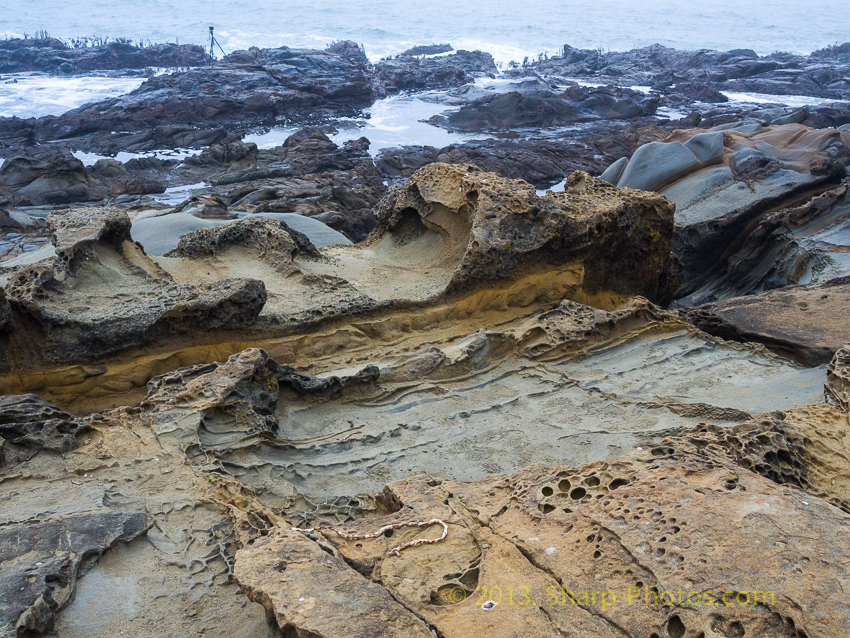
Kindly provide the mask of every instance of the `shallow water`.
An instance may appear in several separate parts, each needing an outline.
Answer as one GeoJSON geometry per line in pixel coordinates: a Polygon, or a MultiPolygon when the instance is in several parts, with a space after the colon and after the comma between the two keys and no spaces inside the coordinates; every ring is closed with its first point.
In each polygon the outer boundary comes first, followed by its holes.
{"type": "MultiPolygon", "coordinates": [[[[339,145],[364,136],[370,140],[370,152],[373,156],[383,149],[405,145],[427,145],[439,148],[481,137],[475,135],[450,132],[422,121],[436,115],[457,109],[441,104],[425,101],[416,96],[400,95],[380,100],[364,111],[365,118],[347,118],[337,123],[338,132],[330,135],[330,139],[339,145]]],[[[280,146],[288,136],[297,131],[298,127],[277,127],[265,132],[247,135],[243,141],[256,143],[261,150],[280,146]]]]}

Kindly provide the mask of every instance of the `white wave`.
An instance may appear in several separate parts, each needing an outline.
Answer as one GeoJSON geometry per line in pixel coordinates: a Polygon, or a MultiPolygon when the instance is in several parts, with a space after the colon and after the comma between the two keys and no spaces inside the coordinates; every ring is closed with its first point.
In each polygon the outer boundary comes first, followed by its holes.
{"type": "Polygon", "coordinates": [[[83,162],[84,166],[93,166],[98,160],[105,159],[114,159],[122,163],[132,160],[146,157],[151,158],[182,160],[200,153],[200,150],[186,149],[177,149],[173,150],[160,150],[141,153],[119,152],[111,156],[77,150],[71,152],[75,157],[83,162]]]}
{"type": "Polygon", "coordinates": [[[776,95],[756,93],[740,92],[732,92],[722,91],[722,94],[729,98],[730,102],[746,103],[751,104],[781,104],[789,107],[796,108],[804,106],[818,106],[831,103],[840,102],[845,102],[845,100],[839,100],[820,98],[808,96],[786,95],[776,95]]]}
{"type": "Polygon", "coordinates": [[[146,78],[117,78],[92,75],[68,77],[60,77],[37,73],[6,74],[0,82],[0,116],[39,117],[46,115],[58,115],[85,104],[124,94],[137,88],[144,82],[146,78]]]}

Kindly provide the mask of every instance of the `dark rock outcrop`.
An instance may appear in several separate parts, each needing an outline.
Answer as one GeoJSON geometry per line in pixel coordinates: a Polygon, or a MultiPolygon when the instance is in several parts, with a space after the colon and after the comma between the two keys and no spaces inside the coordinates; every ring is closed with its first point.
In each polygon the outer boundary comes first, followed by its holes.
{"type": "Polygon", "coordinates": [[[125,166],[116,160],[106,159],[99,160],[94,166],[87,167],[66,148],[53,146],[31,148],[6,160],[0,168],[0,193],[5,192],[14,205],[21,206],[96,201],[119,195],[137,195],[163,193],[166,187],[159,182],[137,177],[129,173],[125,166]]]}
{"type": "Polygon", "coordinates": [[[237,216],[229,212],[226,206],[218,197],[214,196],[209,198],[194,196],[175,207],[173,213],[181,213],[190,214],[200,219],[230,220],[238,218],[237,216]]]}
{"type": "Polygon", "coordinates": [[[429,121],[453,130],[471,132],[497,130],[508,128],[553,127],[604,119],[628,119],[655,114],[659,99],[634,90],[609,86],[592,88],[575,85],[560,93],[543,89],[506,92],[480,98],[447,116],[436,116],[429,121]]]}
{"type": "Polygon", "coordinates": [[[268,213],[295,213],[316,218],[355,242],[364,240],[376,225],[372,209],[386,190],[383,179],[368,154],[369,141],[364,138],[348,141],[339,148],[320,129],[307,127],[292,134],[281,146],[266,150],[257,150],[255,145],[235,142],[214,145],[170,172],[170,177],[185,183],[207,181],[212,184],[215,200],[233,212],[268,213]]]}
{"type": "Polygon", "coordinates": [[[125,41],[116,41],[88,47],[86,42],[75,48],[56,38],[33,38],[0,40],[0,73],[40,72],[73,74],[99,70],[143,69],[152,67],[165,68],[182,68],[202,66],[208,63],[209,57],[202,47],[197,45],[157,44],[140,47],[125,41]]]}
{"type": "Polygon", "coordinates": [[[588,148],[565,141],[549,140],[502,140],[490,139],[447,146],[442,148],[410,146],[382,150],[376,159],[376,166],[381,173],[393,178],[409,177],[420,168],[436,162],[455,164],[474,164],[487,171],[494,172],[513,179],[522,179],[536,185],[550,185],[558,182],[577,169],[598,174],[603,164],[596,159],[595,147],[588,148]]]}
{"type": "Polygon", "coordinates": [[[104,152],[207,145],[223,140],[221,136],[211,140],[210,135],[221,126],[238,127],[272,123],[289,118],[348,113],[371,104],[378,95],[371,79],[372,67],[365,55],[353,42],[341,42],[323,51],[282,48],[235,52],[226,58],[224,65],[192,69],[186,72],[153,77],[136,90],[122,96],[77,108],[58,117],[50,116],[25,121],[7,118],[0,120],[0,139],[26,136],[39,140],[55,140],[88,136],[90,146],[104,152]]]}
{"type": "Polygon", "coordinates": [[[381,85],[387,93],[406,91],[444,89],[460,86],[473,81],[475,77],[489,76],[494,77],[498,70],[491,55],[486,53],[462,51],[443,57],[422,59],[408,55],[380,61],[375,66],[375,81],[381,85]]]}
{"type": "Polygon", "coordinates": [[[51,518],[45,521],[0,526],[0,636],[39,636],[53,629],[55,614],[73,600],[77,580],[89,570],[102,553],[118,543],[128,543],[146,531],[150,524],[145,512],[98,511],[51,518]]]}
{"type": "Polygon", "coordinates": [[[0,438],[19,446],[41,448],[56,452],[66,452],[77,446],[76,434],[87,429],[87,424],[73,417],[54,405],[33,394],[0,396],[0,438]]]}
{"type": "Polygon", "coordinates": [[[452,52],[455,49],[449,44],[433,44],[431,45],[417,45],[399,54],[401,56],[420,56],[433,55],[452,52]]]}
{"type": "Polygon", "coordinates": [[[830,99],[847,99],[850,94],[850,84],[845,45],[816,52],[809,56],[776,53],[766,56],[759,56],[752,50],[741,49],[725,52],[710,50],[684,51],[657,45],[631,50],[604,53],[594,50],[581,50],[565,45],[563,55],[533,62],[529,67],[513,70],[514,74],[519,76],[531,72],[544,76],[554,76],[566,78],[587,77],[610,79],[625,85],[648,85],[674,94],[680,91],[677,85],[695,83],[713,85],[716,89],[730,91],[751,91],[779,95],[807,95],[830,99]]]}

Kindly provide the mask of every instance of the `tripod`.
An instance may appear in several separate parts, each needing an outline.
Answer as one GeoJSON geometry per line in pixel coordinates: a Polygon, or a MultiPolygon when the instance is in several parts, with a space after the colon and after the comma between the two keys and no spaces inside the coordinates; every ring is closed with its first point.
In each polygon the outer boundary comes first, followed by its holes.
{"type": "Polygon", "coordinates": [[[209,30],[210,45],[209,58],[209,65],[212,66],[215,59],[214,54],[214,46],[218,46],[218,49],[221,51],[222,55],[226,57],[226,54],[223,49],[218,42],[214,35],[214,27],[210,25],[209,30]]]}

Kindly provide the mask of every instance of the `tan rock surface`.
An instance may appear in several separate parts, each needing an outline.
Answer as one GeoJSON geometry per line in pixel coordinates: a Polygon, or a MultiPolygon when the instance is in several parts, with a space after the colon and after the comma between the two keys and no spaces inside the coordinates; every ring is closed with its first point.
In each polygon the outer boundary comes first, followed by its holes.
{"type": "MultiPolygon", "coordinates": [[[[845,565],[850,521],[847,513],[789,483],[777,484],[742,467],[729,456],[692,442],[704,440],[705,431],[698,430],[616,460],[573,468],[528,468],[508,477],[463,483],[417,477],[387,487],[400,506],[394,514],[354,521],[344,526],[348,533],[363,534],[391,522],[439,517],[451,524],[446,542],[405,549],[399,557],[385,555],[392,545],[424,534],[420,529],[375,540],[345,541],[329,531],[311,535],[320,543],[330,542],[364,576],[363,585],[381,582],[399,602],[431,624],[442,637],[476,635],[483,630],[494,636],[514,636],[524,631],[538,635],[675,636],[835,636],[848,632],[848,608],[840,593],[850,577],[845,565]],[[500,603],[489,610],[481,607],[488,600],[500,603]]],[[[781,457],[783,428],[801,441],[826,417],[846,428],[846,414],[826,409],[793,413],[779,425],[770,422],[736,427],[725,437],[762,458],[781,457]]],[[[830,477],[831,462],[821,456],[822,444],[806,442],[810,453],[798,470],[820,473],[811,485],[830,498],[846,492],[844,484],[823,487],[821,480],[830,477]]],[[[255,570],[258,562],[272,565],[278,556],[259,540],[246,554],[255,570]]],[[[847,439],[833,439],[827,434],[818,438],[840,448],[834,452],[846,476],[847,439]]],[[[312,619],[276,607],[288,623],[309,623],[312,619]]],[[[302,580],[287,595],[310,590],[302,580]]]]}
{"type": "MultiPolygon", "coordinates": [[[[87,365],[95,358],[108,367],[87,384],[109,386],[109,363],[119,362],[122,349],[145,345],[161,357],[196,348],[193,363],[215,360],[208,352],[220,347],[232,354],[252,344],[294,335],[311,335],[321,326],[336,325],[360,333],[351,320],[391,321],[405,309],[424,327],[451,316],[469,317],[486,312],[552,304],[567,297],[611,309],[635,293],[653,297],[663,288],[662,268],[669,252],[673,207],[655,194],[617,189],[578,172],[565,192],[538,198],[530,184],[474,169],[435,164],[420,170],[403,191],[389,195],[381,207],[381,226],[369,242],[354,246],[331,246],[316,250],[305,237],[275,220],[251,218],[186,235],[169,257],[150,258],[130,238],[127,216],[119,211],[78,209],[53,218],[52,229],[58,257],[53,265],[41,264],[13,274],[5,289],[14,315],[13,331],[0,339],[4,356],[0,386],[10,393],[76,384],[83,380],[60,372],[62,366],[87,365]],[[42,338],[51,341],[50,356],[33,344],[42,338]]],[[[134,360],[137,378],[143,368],[134,360]]]]}
{"type": "Polygon", "coordinates": [[[104,352],[133,335],[152,348],[48,370],[26,363],[1,380],[18,395],[37,389],[62,409],[29,395],[0,404],[0,500],[0,582],[5,584],[0,626],[55,638],[158,638],[422,636],[582,636],[652,638],[794,638],[850,634],[850,609],[841,592],[850,587],[850,449],[843,347],[828,366],[802,367],[755,344],[722,340],[632,293],[662,294],[673,209],[656,194],[619,190],[577,173],[564,194],[539,197],[525,185],[468,167],[433,165],[384,200],[379,231],[364,245],[316,248],[280,221],[252,218],[185,236],[173,255],[154,259],[126,238],[126,217],[114,212],[53,222],[57,261],[28,271],[39,286],[11,286],[12,335],[31,335],[33,317],[103,318],[104,352]],[[182,294],[250,280],[262,281],[267,299],[246,324],[204,328],[217,314],[193,319],[182,294]],[[140,313],[132,303],[108,305],[117,288],[129,295],[173,291],[140,313]],[[101,523],[132,520],[126,532],[101,523]]]}

